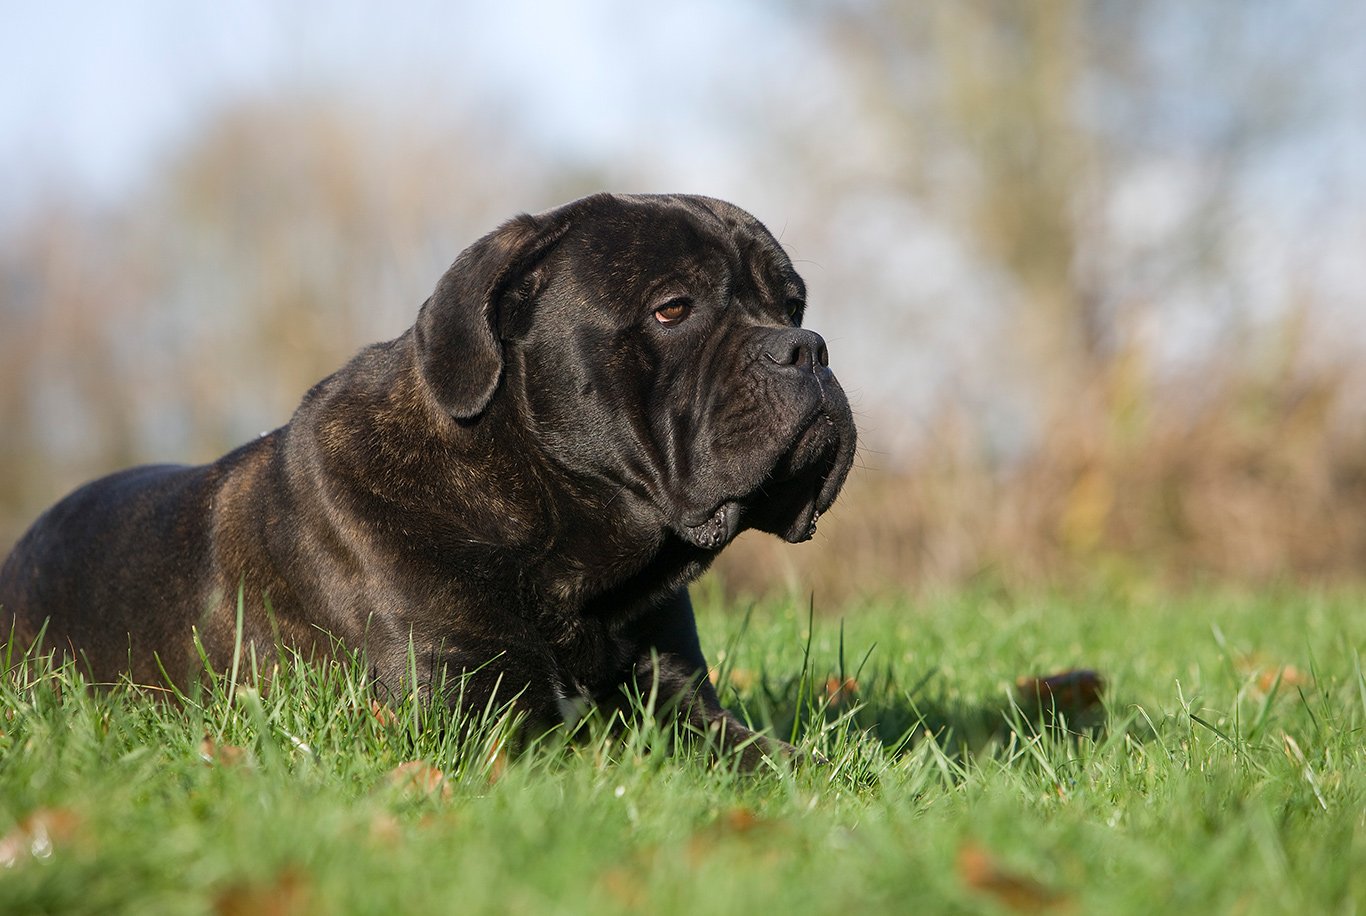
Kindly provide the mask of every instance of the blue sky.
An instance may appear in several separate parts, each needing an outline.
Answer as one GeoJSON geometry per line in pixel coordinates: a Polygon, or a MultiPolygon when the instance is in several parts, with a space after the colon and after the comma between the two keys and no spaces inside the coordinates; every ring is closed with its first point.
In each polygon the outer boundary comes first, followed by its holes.
{"type": "MultiPolygon", "coordinates": [[[[240,95],[268,96],[317,86],[383,106],[395,101],[440,115],[474,107],[482,119],[506,120],[551,155],[608,165],[643,153],[659,163],[658,174],[677,176],[677,186],[724,192],[735,180],[736,154],[727,132],[728,105],[770,94],[787,109],[808,103],[828,113],[840,110],[838,79],[779,5],[750,0],[715,0],[658,6],[611,0],[555,4],[526,0],[481,3],[405,2],[380,5],[351,2],[243,0],[227,5],[135,0],[112,3],[0,0],[0,168],[10,178],[0,190],[0,216],[47,183],[102,197],[120,194],[216,107],[240,95]]],[[[1267,58],[1268,70],[1295,64],[1294,42],[1332,42],[1314,64],[1324,87],[1313,102],[1318,126],[1262,169],[1260,180],[1266,191],[1319,208],[1322,195],[1363,200],[1366,148],[1366,4],[1303,1],[1256,6],[1262,31],[1285,35],[1286,59],[1267,58]],[[1355,187],[1311,188],[1315,181],[1355,187]]],[[[1206,51],[1211,17],[1176,3],[1145,38],[1164,71],[1177,74],[1165,110],[1175,121],[1218,123],[1223,98],[1216,87],[1208,95],[1179,78],[1182,66],[1206,51]]]]}
{"type": "Polygon", "coordinates": [[[599,160],[645,141],[667,149],[669,137],[687,135],[707,163],[707,141],[696,128],[701,93],[785,60],[797,37],[758,6],[745,3],[708,2],[655,8],[612,0],[580,4],[546,4],[527,0],[482,4],[410,3],[385,5],[251,0],[229,4],[194,4],[140,0],[106,4],[64,0],[35,4],[6,1],[0,40],[0,167],[17,179],[0,205],[20,203],[32,187],[44,181],[70,183],[99,195],[118,194],[168,146],[195,128],[201,114],[237,95],[268,95],[314,86],[426,106],[434,112],[476,104],[493,116],[511,117],[558,154],[599,160]]]}

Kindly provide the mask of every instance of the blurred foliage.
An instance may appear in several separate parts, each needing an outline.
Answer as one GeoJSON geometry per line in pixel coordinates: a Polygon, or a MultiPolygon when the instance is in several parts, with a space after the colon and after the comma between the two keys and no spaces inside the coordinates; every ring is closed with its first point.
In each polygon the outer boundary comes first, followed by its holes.
{"type": "Polygon", "coordinates": [[[722,581],[734,593],[760,593],[775,587],[816,595],[825,606],[838,609],[851,599],[973,583],[1014,588],[1108,584],[1122,589],[1156,583],[1180,588],[1217,580],[1262,584],[1284,581],[1359,581],[1366,556],[1366,425],[1342,421],[1344,405],[1356,409],[1359,387],[1346,385],[1340,372],[1289,364],[1270,374],[1239,366],[1210,366],[1131,401],[1122,394],[1125,360],[1120,359],[1049,424],[1038,446],[1017,462],[1002,466],[985,447],[974,417],[950,406],[931,426],[925,447],[899,471],[857,471],[812,543],[794,548],[771,539],[744,537],[718,561],[722,581]],[[1187,396],[1194,389],[1203,393],[1194,404],[1187,396]]]}
{"type": "MultiPolygon", "coordinates": [[[[862,411],[863,463],[813,545],[793,548],[749,534],[721,558],[721,576],[730,588],[815,590],[829,597],[977,580],[1059,583],[1097,577],[1192,579],[1358,578],[1366,559],[1366,425],[1362,421],[1361,337],[1335,334],[1313,261],[1284,260],[1276,283],[1249,269],[1249,226],[1288,252],[1295,223],[1256,195],[1254,179],[1301,141],[1325,90],[1320,67],[1339,24],[1334,3],[1311,2],[1290,18],[1269,1],[1209,4],[968,0],[948,5],[846,0],[788,5],[785,13],[813,51],[807,80],[769,80],[715,99],[718,116],[732,115],[735,160],[752,178],[755,199],[791,201],[779,233],[811,280],[821,330],[840,327],[834,358],[862,411]],[[941,239],[917,262],[904,255],[910,236],[941,239]]],[[[82,480],[140,460],[207,460],[286,418],[301,394],[362,344],[401,332],[455,252],[502,219],[601,188],[676,190],[644,160],[593,173],[532,155],[517,133],[474,111],[433,118],[400,104],[382,112],[299,91],[208,114],[200,132],[122,203],[101,211],[58,197],[9,224],[0,260],[0,549],[40,510],[82,480]]]]}
{"type": "Polygon", "coordinates": [[[401,333],[460,248],[521,208],[535,210],[597,186],[559,170],[542,176],[506,136],[471,123],[423,123],[401,114],[357,109],[333,100],[294,95],[285,101],[249,100],[213,116],[186,147],[170,155],[153,180],[122,205],[101,213],[54,199],[11,230],[0,253],[0,429],[0,544],[9,544],[38,510],[84,480],[137,461],[206,461],[288,418],[304,392],[364,344],[401,333]],[[512,183],[516,193],[487,181],[491,174],[512,183]]]}
{"type": "MultiPolygon", "coordinates": [[[[1056,0],[1025,4],[986,0],[916,5],[884,0],[806,6],[840,61],[853,111],[827,144],[818,137],[805,163],[822,177],[822,193],[909,201],[915,213],[949,225],[997,303],[974,357],[961,361],[905,453],[868,452],[814,545],[794,548],[750,537],[723,555],[719,569],[728,588],[745,591],[782,586],[831,598],[976,581],[1035,585],[1100,580],[1190,582],[1206,579],[1357,578],[1366,564],[1366,423],[1361,411],[1363,335],[1339,334],[1309,259],[1289,265],[1279,288],[1249,262],[1247,225],[1271,225],[1278,254],[1294,248],[1288,214],[1250,190],[1268,161],[1297,152],[1313,112],[1325,109],[1322,62],[1338,20],[1333,4],[1311,4],[1288,19],[1270,4],[1134,4],[1056,0]],[[1026,432],[1003,446],[999,420],[984,403],[1004,402],[1028,417],[1026,432]],[[1188,313],[1209,324],[1205,341],[1197,338],[1188,313]]],[[[875,319],[886,333],[915,294],[908,292],[875,319]]],[[[851,227],[831,220],[825,239],[832,248],[851,227]]],[[[1303,182],[1328,180],[1305,166],[1303,182]]],[[[1331,225],[1332,207],[1314,215],[1331,225]]]]}

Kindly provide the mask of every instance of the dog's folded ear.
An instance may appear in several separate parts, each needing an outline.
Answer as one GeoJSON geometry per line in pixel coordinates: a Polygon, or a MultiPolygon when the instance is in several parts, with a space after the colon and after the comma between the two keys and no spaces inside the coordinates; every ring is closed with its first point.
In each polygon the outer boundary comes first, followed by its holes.
{"type": "Polygon", "coordinates": [[[503,345],[499,337],[499,310],[501,300],[547,253],[568,229],[569,219],[556,215],[523,215],[510,220],[463,251],[439,281],[432,296],[422,306],[414,329],[418,363],[423,377],[443,407],[456,419],[472,420],[486,409],[500,382],[503,366],[503,345]]]}

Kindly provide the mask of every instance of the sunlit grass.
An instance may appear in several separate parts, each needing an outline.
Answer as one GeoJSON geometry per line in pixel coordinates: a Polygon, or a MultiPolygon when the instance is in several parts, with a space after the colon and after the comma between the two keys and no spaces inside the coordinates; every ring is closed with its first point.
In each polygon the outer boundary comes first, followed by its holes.
{"type": "Polygon", "coordinates": [[[666,729],[591,723],[570,741],[554,735],[521,754],[508,754],[507,721],[496,715],[463,744],[445,714],[403,697],[375,705],[359,661],[305,665],[257,659],[181,698],[86,688],[72,671],[12,657],[0,694],[0,912],[630,912],[741,912],[764,906],[794,912],[952,911],[1069,909],[1078,912],[1351,912],[1366,895],[1366,619],[1359,596],[1288,591],[1259,596],[1024,598],[986,592],[849,609],[839,618],[795,601],[721,607],[717,597],[703,597],[699,616],[724,702],[827,762],[745,775],[699,751],[667,753],[677,737],[666,729]],[[1093,668],[1105,679],[1103,710],[1072,710],[1078,721],[1049,726],[1020,710],[1017,677],[1093,668]]]}

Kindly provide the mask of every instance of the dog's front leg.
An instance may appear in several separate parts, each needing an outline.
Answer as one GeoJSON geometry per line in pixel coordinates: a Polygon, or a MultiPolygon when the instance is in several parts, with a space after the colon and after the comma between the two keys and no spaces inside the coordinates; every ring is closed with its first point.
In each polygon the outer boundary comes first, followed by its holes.
{"type": "Polygon", "coordinates": [[[455,727],[464,735],[508,714],[521,716],[523,737],[534,737],[562,723],[565,689],[556,682],[556,667],[548,647],[528,631],[518,637],[462,632],[448,634],[442,641],[432,646],[394,645],[379,653],[375,667],[377,691],[383,696],[403,696],[413,692],[424,701],[447,705],[458,717],[455,727]]]}
{"type": "Polygon", "coordinates": [[[638,654],[632,672],[636,688],[644,695],[655,697],[654,707],[663,720],[672,719],[686,725],[693,734],[703,737],[723,756],[737,755],[742,769],[755,769],[767,758],[788,757],[795,760],[799,753],[792,745],[752,731],[721,706],[717,693],[708,676],[708,667],[701,649],[690,599],[685,589],[680,589],[655,611],[641,620],[636,627],[638,654]]]}

